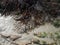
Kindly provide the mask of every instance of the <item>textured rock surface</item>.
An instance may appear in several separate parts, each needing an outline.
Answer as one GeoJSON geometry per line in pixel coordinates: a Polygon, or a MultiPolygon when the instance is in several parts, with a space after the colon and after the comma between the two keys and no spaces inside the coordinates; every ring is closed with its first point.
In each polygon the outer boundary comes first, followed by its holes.
{"type": "MultiPolygon", "coordinates": [[[[21,8],[21,11],[24,10],[22,14],[20,16],[20,12],[17,11],[16,13],[18,13],[15,15],[10,15],[5,16],[3,15],[2,17],[0,13],[0,45],[60,45],[60,26],[59,28],[60,22],[57,21],[57,23],[55,19],[56,17],[58,17],[56,18],[60,20],[60,16],[59,18],[60,14],[60,1],[58,0],[39,0],[35,3],[33,2],[37,0],[32,1],[32,0],[31,1],[30,3],[30,0],[29,1],[27,0],[24,1],[28,1],[27,4],[24,4],[27,2],[25,2],[22,0],[17,0],[19,1],[14,0],[9,0],[8,2],[9,5],[5,4],[7,1],[5,0],[0,0],[0,12],[2,12],[8,14],[8,10],[9,12],[13,10],[11,9],[15,10],[16,6],[17,7],[20,9],[21,8]],[[34,8],[34,10],[30,9],[33,11],[29,12],[29,10],[27,13],[26,8],[31,8],[32,5],[34,8]],[[40,24],[47,22],[48,22],[51,21],[54,23],[54,26],[53,25],[49,23],[43,25],[40,24]],[[16,3],[18,2],[20,3],[15,5],[15,3],[16,3]],[[16,5],[19,5],[21,3],[22,5],[20,6],[22,7],[16,5]],[[7,9],[3,11],[3,8],[7,9]],[[42,26],[35,26],[37,25],[41,25],[42,26]],[[54,27],[55,26],[59,27],[58,28],[54,27]],[[24,5],[26,5],[26,6],[25,8],[24,5]],[[28,3],[29,5],[30,6],[27,5],[28,3]],[[17,21],[18,19],[20,21],[17,21]],[[22,23],[23,21],[24,23],[25,24],[22,23]],[[15,20],[16,18],[17,20],[15,20]],[[21,18],[21,22],[20,20],[21,18]],[[54,19],[55,21],[53,21],[54,19]],[[10,4],[9,2],[10,1],[10,4]],[[32,2],[34,3],[31,3],[32,2]],[[21,16],[22,15],[24,16],[21,16]]],[[[14,14],[15,14],[15,12],[10,12],[14,14]]]]}
{"type": "Polygon", "coordinates": [[[20,21],[15,21],[13,17],[14,16],[5,16],[7,17],[3,16],[0,16],[0,45],[42,45],[40,44],[45,45],[43,44],[50,45],[57,45],[55,44],[60,45],[59,41],[60,43],[60,28],[56,28],[52,25],[48,23],[44,25],[37,27],[36,28],[31,30],[32,31],[24,32],[25,31],[25,27],[26,25],[21,23],[20,21]]]}

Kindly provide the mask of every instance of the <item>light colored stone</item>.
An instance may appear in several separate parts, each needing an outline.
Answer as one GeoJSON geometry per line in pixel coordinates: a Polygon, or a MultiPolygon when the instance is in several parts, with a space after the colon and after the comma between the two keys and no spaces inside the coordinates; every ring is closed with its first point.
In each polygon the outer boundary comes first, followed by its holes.
{"type": "Polygon", "coordinates": [[[10,39],[15,40],[22,37],[20,36],[22,35],[12,35],[11,34],[10,39]]]}
{"type": "Polygon", "coordinates": [[[16,44],[21,45],[25,45],[31,43],[29,40],[21,40],[19,41],[15,41],[16,44]]]}

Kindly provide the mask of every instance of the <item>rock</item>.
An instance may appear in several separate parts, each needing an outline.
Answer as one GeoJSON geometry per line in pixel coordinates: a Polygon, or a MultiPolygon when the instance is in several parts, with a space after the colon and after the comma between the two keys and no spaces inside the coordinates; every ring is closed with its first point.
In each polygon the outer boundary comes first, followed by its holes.
{"type": "Polygon", "coordinates": [[[21,38],[21,35],[12,35],[11,34],[10,39],[14,41],[19,38],[21,38]]]}
{"type": "Polygon", "coordinates": [[[2,36],[7,38],[11,36],[7,34],[2,34],[4,33],[0,34],[2,36]]]}
{"type": "Polygon", "coordinates": [[[15,41],[16,44],[21,45],[25,45],[31,43],[29,40],[21,40],[19,41],[15,41]]]}

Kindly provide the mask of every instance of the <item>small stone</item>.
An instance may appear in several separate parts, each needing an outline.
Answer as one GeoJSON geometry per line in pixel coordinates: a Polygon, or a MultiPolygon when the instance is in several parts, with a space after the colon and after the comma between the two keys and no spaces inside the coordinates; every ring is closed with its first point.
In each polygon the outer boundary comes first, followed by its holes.
{"type": "Polygon", "coordinates": [[[14,41],[19,38],[21,38],[21,35],[11,35],[10,38],[11,39],[14,41]]]}
{"type": "Polygon", "coordinates": [[[17,41],[19,40],[15,41],[16,44],[21,45],[26,45],[32,42],[28,40],[21,40],[17,41]]]}

